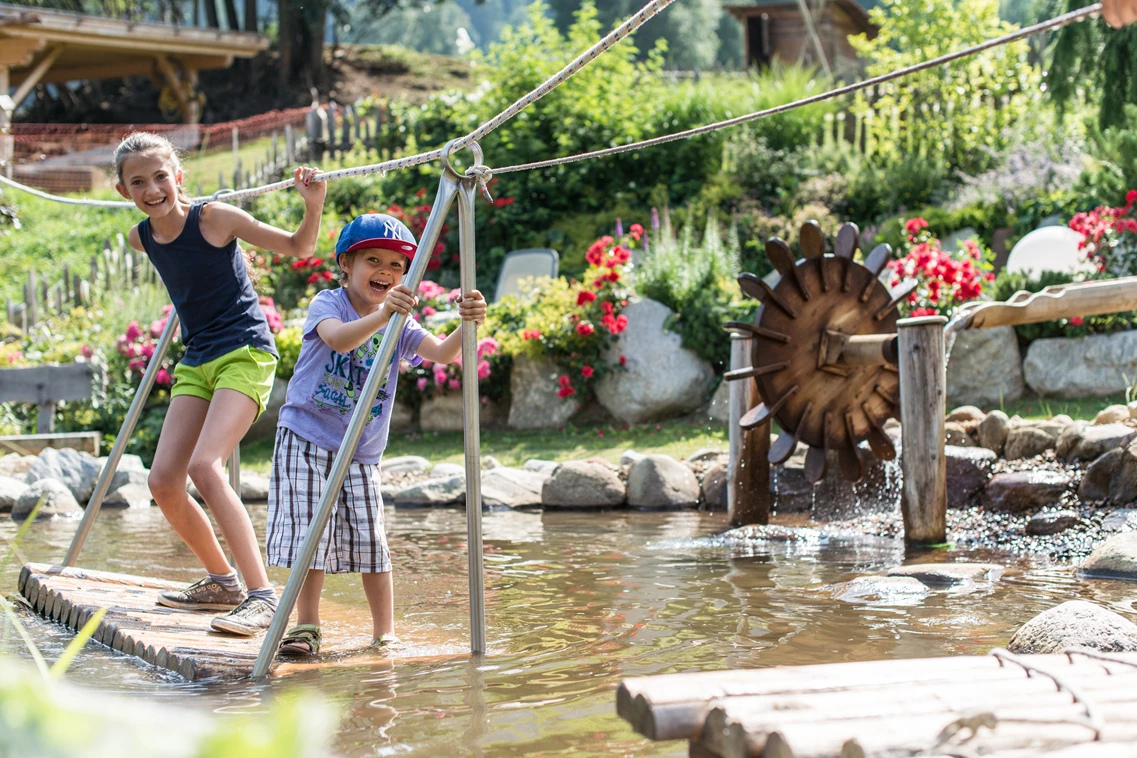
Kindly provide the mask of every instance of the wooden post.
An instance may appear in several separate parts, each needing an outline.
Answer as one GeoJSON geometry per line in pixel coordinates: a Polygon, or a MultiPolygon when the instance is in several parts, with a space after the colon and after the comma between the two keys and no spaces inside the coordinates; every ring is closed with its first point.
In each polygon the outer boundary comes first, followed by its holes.
{"type": "Polygon", "coordinates": [[[34,271],[28,272],[28,281],[25,287],[25,311],[27,315],[27,324],[28,328],[32,327],[37,321],[38,314],[37,303],[37,286],[36,275],[34,271]]]}
{"type": "Polygon", "coordinates": [[[272,140],[271,145],[271,164],[274,170],[278,167],[279,157],[279,138],[278,133],[274,130],[271,136],[272,140]]]}
{"type": "Polygon", "coordinates": [[[231,130],[231,146],[234,174],[239,176],[240,169],[239,144],[239,132],[238,127],[233,126],[231,130]]]}
{"type": "Polygon", "coordinates": [[[329,102],[327,110],[327,136],[328,148],[333,159],[335,158],[336,151],[337,129],[337,123],[336,119],[337,111],[337,105],[333,102],[329,102]]]}
{"type": "MultiPolygon", "coordinates": [[[[758,401],[757,385],[753,378],[732,381],[729,390],[729,421],[728,506],[731,525],[768,524],[771,512],[769,451],[770,439],[770,424],[764,424],[749,430],[743,430],[739,425],[740,418],[758,401]]],[[[748,336],[731,335],[731,369],[745,368],[751,365],[753,342],[748,336]]]]}
{"type": "Polygon", "coordinates": [[[54,421],[55,403],[50,401],[38,405],[37,422],[37,434],[51,434],[54,430],[54,421]]]}
{"type": "Polygon", "coordinates": [[[285,139],[285,151],[286,165],[290,168],[294,165],[295,153],[295,136],[293,128],[291,124],[286,124],[284,128],[285,132],[284,141],[285,139]]]}
{"type": "Polygon", "coordinates": [[[90,282],[91,286],[97,286],[99,278],[99,274],[98,255],[92,255],[90,262],[90,282]]]}
{"type": "Polygon", "coordinates": [[[945,439],[946,373],[944,341],[944,327],[948,320],[940,315],[898,320],[899,348],[899,367],[902,437],[901,463],[903,479],[901,505],[905,529],[905,541],[909,544],[943,544],[946,540],[946,509],[947,505],[945,439]]]}

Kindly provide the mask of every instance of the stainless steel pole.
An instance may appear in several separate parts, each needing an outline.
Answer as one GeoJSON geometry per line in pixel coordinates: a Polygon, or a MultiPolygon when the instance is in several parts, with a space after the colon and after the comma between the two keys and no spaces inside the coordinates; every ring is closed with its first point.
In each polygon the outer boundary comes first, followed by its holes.
{"type": "MultiPolygon", "coordinates": [[[[319,504],[307,531],[272,622],[267,632],[252,673],[253,679],[262,678],[267,674],[276,653],[309,568],[313,562],[321,535],[326,527],[333,507],[338,500],[348,468],[353,458],[380,387],[386,382],[388,372],[383,367],[390,366],[399,339],[408,317],[404,314],[396,314],[388,323],[371,371],[364,385],[325,485],[319,504]]],[[[417,291],[438,238],[444,221],[458,191],[458,177],[449,170],[443,174],[435,201],[404,283],[413,291],[417,291]]]]}
{"type": "Polygon", "coordinates": [[[97,516],[126,447],[134,431],[142,411],[155,383],[156,375],[168,351],[179,322],[176,311],[171,311],[157,345],[129,408],[125,419],[87,505],[77,531],[70,545],[63,563],[64,566],[74,566],[80,552],[97,516]]]}
{"type": "MultiPolygon", "coordinates": [[[[480,401],[478,375],[477,324],[473,322],[462,322],[463,411],[465,459],[471,637],[471,652],[477,654],[486,651],[486,628],[484,598],[484,581],[480,468],[480,401]]],[[[475,242],[474,224],[476,180],[472,177],[463,177],[459,188],[458,207],[460,251],[460,277],[463,294],[476,289],[475,242]]]]}

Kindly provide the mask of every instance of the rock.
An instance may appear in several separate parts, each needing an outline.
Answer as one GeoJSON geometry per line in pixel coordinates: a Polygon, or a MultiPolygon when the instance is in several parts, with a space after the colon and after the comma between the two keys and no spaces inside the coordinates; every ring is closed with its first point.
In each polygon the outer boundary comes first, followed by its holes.
{"type": "Polygon", "coordinates": [[[643,459],[644,455],[630,449],[622,453],[619,463],[621,467],[625,466],[629,466],[635,462],[643,459]]]}
{"type": "Polygon", "coordinates": [[[964,563],[931,563],[903,565],[892,568],[881,574],[887,577],[911,577],[927,585],[952,585],[978,581],[994,580],[1003,573],[1003,567],[995,564],[985,563],[964,563]]]}
{"type": "Polygon", "coordinates": [[[1137,532],[1124,532],[1108,538],[1091,553],[1083,562],[1079,570],[1082,575],[1092,577],[1137,580],[1137,532]]]}
{"type": "Polygon", "coordinates": [[[37,460],[27,472],[25,480],[29,485],[41,480],[50,479],[58,480],[68,487],[75,499],[85,503],[90,497],[101,469],[97,458],[87,453],[67,448],[60,449],[46,448],[40,454],[37,460]]]}
{"type": "Polygon", "coordinates": [[[1126,377],[1137,376],[1137,331],[1121,331],[1113,334],[1064,339],[1060,338],[1037,339],[1030,344],[1023,365],[1023,374],[1026,382],[1039,396],[1078,397],[1102,397],[1123,392],[1127,389],[1129,381],[1126,377]]]}
{"type": "Polygon", "coordinates": [[[399,484],[387,483],[382,483],[380,487],[380,492],[384,505],[390,505],[394,503],[397,496],[405,487],[399,484]]]}
{"type": "Polygon", "coordinates": [[[508,419],[509,427],[518,429],[562,428],[581,406],[573,397],[563,399],[558,397],[559,388],[557,378],[560,372],[556,365],[546,360],[536,361],[524,356],[517,356],[513,362],[510,379],[511,402],[508,419]]]}
{"type": "Polygon", "coordinates": [[[1066,414],[1060,414],[1053,416],[1050,420],[1051,422],[1059,425],[1063,428],[1074,422],[1073,418],[1066,414]]]}
{"type": "Polygon", "coordinates": [[[265,409],[254,422],[247,432],[244,439],[249,440],[261,439],[275,437],[279,413],[285,402],[289,380],[277,377],[274,381],[268,402],[265,409]]]}
{"type": "Polygon", "coordinates": [[[1079,647],[1105,652],[1126,652],[1137,651],[1137,625],[1116,613],[1086,601],[1075,600],[1063,603],[1036,616],[1018,629],[1006,647],[1008,651],[1017,654],[1058,654],[1068,648],[1079,647]]]}
{"type": "Polygon", "coordinates": [[[1006,414],[1000,410],[992,410],[980,423],[977,428],[978,440],[981,446],[1001,455],[1010,430],[1009,420],[1006,414]]]}
{"type": "Polygon", "coordinates": [[[1069,482],[1065,475],[1049,471],[997,473],[987,484],[984,491],[988,506],[996,510],[1020,512],[1055,503],[1067,489],[1069,482]]]}
{"type": "Polygon", "coordinates": [[[30,485],[12,508],[11,517],[16,520],[22,520],[27,518],[42,497],[46,498],[43,506],[38,514],[38,518],[45,518],[58,515],[74,515],[82,512],[78,502],[67,485],[60,481],[53,479],[39,479],[30,485]]]}
{"type": "Polygon", "coordinates": [[[1029,422],[1028,426],[1033,429],[1044,433],[1050,437],[1055,443],[1064,430],[1066,425],[1060,423],[1056,423],[1051,420],[1040,420],[1029,422]]]}
{"type": "Polygon", "coordinates": [[[640,508],[673,508],[697,505],[700,494],[699,483],[689,467],[667,455],[651,454],[633,463],[629,469],[627,479],[627,499],[629,507],[640,508]]]}
{"type": "Polygon", "coordinates": [[[1137,500],[1137,442],[1133,442],[1121,449],[1109,486],[1109,500],[1116,505],[1123,505],[1137,500]]]}
{"type": "Polygon", "coordinates": [[[551,474],[559,464],[555,461],[536,459],[527,459],[523,465],[523,470],[551,474]]]}
{"type": "Polygon", "coordinates": [[[1020,427],[1010,431],[1006,440],[1004,454],[1008,460],[1031,458],[1053,448],[1055,444],[1055,438],[1043,431],[1033,427],[1020,427]]]}
{"type": "Polygon", "coordinates": [[[1114,511],[1108,514],[1102,519],[1101,526],[1102,531],[1107,532],[1119,532],[1137,531],[1137,509],[1129,508],[1122,508],[1114,511]]]}
{"type": "Polygon", "coordinates": [[[4,475],[0,475],[0,513],[9,513],[23,494],[27,491],[28,486],[20,479],[4,475]]]}
{"type": "Polygon", "coordinates": [[[948,507],[959,508],[971,505],[986,485],[992,474],[992,468],[997,458],[994,452],[984,447],[963,447],[947,445],[945,449],[947,478],[948,507]]]}
{"type": "Polygon", "coordinates": [[[1131,417],[1128,406],[1117,404],[1108,406],[1097,413],[1093,421],[1093,425],[1102,425],[1122,422],[1127,420],[1131,417]]]}
{"type": "Polygon", "coordinates": [[[432,478],[446,478],[456,476],[465,477],[465,466],[461,464],[446,462],[434,464],[429,473],[432,478]]]}
{"type": "Polygon", "coordinates": [[[1127,404],[1127,408],[1130,414],[1130,418],[1137,418],[1137,401],[1132,401],[1127,404]]]}
{"type": "Polygon", "coordinates": [[[1083,420],[1079,420],[1065,426],[1063,430],[1055,444],[1056,453],[1060,459],[1069,459],[1075,448],[1082,442],[1088,423],[1083,420]]]}
{"type": "MultiPolygon", "coordinates": [[[[419,412],[420,426],[423,431],[462,431],[464,427],[463,414],[463,402],[461,393],[455,392],[426,398],[419,412]]],[[[499,422],[503,414],[501,409],[496,403],[484,402],[480,406],[479,418],[481,426],[491,426],[499,422]]]]}
{"type": "MultiPolygon", "coordinates": [[[[1092,461],[1111,449],[1123,447],[1137,437],[1137,431],[1124,424],[1110,424],[1095,426],[1087,426],[1082,429],[1080,441],[1074,446],[1068,456],[1069,459],[1081,461],[1092,461]]],[[[1070,432],[1069,426],[1062,436],[1070,432]]]]}
{"type": "Polygon", "coordinates": [[[21,455],[17,453],[9,453],[0,458],[0,475],[18,479],[24,481],[26,475],[33,465],[38,461],[38,457],[33,455],[21,455]]]}
{"type": "Polygon", "coordinates": [[[401,490],[394,496],[394,504],[398,507],[434,507],[459,505],[465,503],[465,476],[450,476],[443,478],[434,478],[401,490]]]}
{"type": "Polygon", "coordinates": [[[705,448],[701,448],[687,457],[684,461],[689,464],[703,463],[716,460],[720,458],[729,455],[727,451],[705,448]]]}
{"type": "Polygon", "coordinates": [[[966,428],[959,422],[947,422],[945,425],[945,440],[946,444],[960,447],[968,447],[975,446],[975,442],[970,436],[966,428]]]}
{"type": "Polygon", "coordinates": [[[990,407],[1017,400],[1023,395],[1023,372],[1018,340],[1013,327],[997,327],[992,329],[965,330],[959,333],[951,353],[947,369],[947,405],[953,407],[969,403],[979,406],[990,407]]]}
{"type": "Polygon", "coordinates": [[[483,508],[506,509],[540,507],[542,502],[542,488],[547,476],[541,473],[514,468],[498,467],[485,472],[482,477],[481,490],[483,508]]]}
{"type": "Polygon", "coordinates": [[[1110,486],[1122,457],[1125,451],[1121,449],[1114,449],[1105,453],[1091,463],[1084,473],[1078,489],[1078,497],[1083,502],[1098,502],[1108,500],[1110,491],[1110,486]]]}
{"type": "MultiPolygon", "coordinates": [[[[148,486],[148,476],[145,472],[128,471],[116,473],[115,481],[119,481],[121,475],[126,479],[106,495],[103,502],[103,507],[114,508],[150,508],[152,503],[152,496],[148,486]]],[[[266,481],[265,494],[267,500],[267,483],[266,481]]]]}
{"type": "Polygon", "coordinates": [[[956,408],[949,412],[945,418],[945,422],[967,422],[972,421],[977,422],[981,422],[985,419],[986,415],[981,409],[973,405],[965,405],[956,408]]]}
{"type": "Polygon", "coordinates": [[[431,464],[429,460],[420,456],[397,456],[383,459],[381,463],[381,470],[383,474],[394,474],[417,473],[429,471],[431,468],[431,464]]]}
{"type": "Polygon", "coordinates": [[[837,599],[850,602],[873,601],[884,604],[910,604],[920,601],[930,593],[927,586],[916,578],[905,576],[862,576],[834,587],[833,596],[837,599]]]}
{"type": "Polygon", "coordinates": [[[241,499],[245,502],[251,502],[256,503],[267,502],[269,493],[270,481],[268,477],[250,470],[241,470],[241,499]]]}
{"type": "MultiPolygon", "coordinates": [[[[134,454],[123,454],[120,458],[110,485],[109,490],[114,490],[138,480],[130,475],[137,473],[149,474],[141,458],[134,454]]],[[[107,462],[107,457],[100,457],[98,461],[100,475],[107,462]]]]}
{"type": "Polygon", "coordinates": [[[413,411],[403,403],[396,400],[392,408],[391,416],[389,426],[390,431],[401,431],[405,432],[414,430],[415,422],[413,411]]]}
{"type": "Polygon", "coordinates": [[[729,489],[728,468],[726,462],[717,462],[705,471],[701,485],[702,489],[702,501],[709,510],[716,511],[726,510],[728,506],[728,493],[729,489]]]}
{"type": "Polygon", "coordinates": [[[725,381],[721,381],[712,396],[707,411],[708,421],[712,423],[724,424],[729,423],[729,388],[730,382],[725,381]]]}
{"type": "Polygon", "coordinates": [[[1081,520],[1075,512],[1067,510],[1037,513],[1027,521],[1026,529],[1027,534],[1039,536],[1051,535],[1059,533],[1081,524],[1081,520]]]}
{"type": "Polygon", "coordinates": [[[502,465],[495,457],[488,455],[481,457],[481,469],[484,471],[492,470],[501,467],[502,465]]]}
{"type": "Polygon", "coordinates": [[[627,305],[623,312],[628,320],[628,327],[608,350],[610,361],[615,364],[618,354],[626,357],[626,370],[609,372],[596,386],[596,395],[600,404],[618,420],[633,423],[669,418],[693,411],[703,404],[714,376],[711,364],[681,346],[680,336],[666,327],[665,323],[673,313],[667,307],[653,300],[645,299],[627,305]]]}
{"type": "Polygon", "coordinates": [[[542,489],[542,504],[547,507],[598,508],[621,506],[624,502],[626,495],[625,485],[610,467],[600,462],[590,460],[586,461],[568,461],[560,465],[545,482],[542,489]]]}

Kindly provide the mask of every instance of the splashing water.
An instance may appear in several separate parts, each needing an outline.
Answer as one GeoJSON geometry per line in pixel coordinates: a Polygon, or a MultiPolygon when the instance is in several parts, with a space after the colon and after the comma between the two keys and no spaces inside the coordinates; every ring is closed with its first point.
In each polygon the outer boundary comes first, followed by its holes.
{"type": "Polygon", "coordinates": [[[958,334],[966,328],[970,320],[971,314],[970,310],[960,309],[955,312],[945,326],[944,337],[944,354],[945,366],[950,360],[950,356],[958,334]]]}

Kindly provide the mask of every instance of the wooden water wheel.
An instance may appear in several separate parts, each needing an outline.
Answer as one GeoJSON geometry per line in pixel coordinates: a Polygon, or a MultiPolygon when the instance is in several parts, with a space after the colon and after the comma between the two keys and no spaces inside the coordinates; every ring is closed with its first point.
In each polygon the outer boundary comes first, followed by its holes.
{"type": "Polygon", "coordinates": [[[863,264],[853,259],[860,240],[857,225],[848,223],[839,230],[831,254],[826,254],[826,241],[817,223],[803,224],[798,242],[804,257],[797,259],[783,240],[771,237],[766,246],[767,256],[780,276],[772,286],[756,275],[744,272],[738,279],[744,293],[762,303],[753,323],[728,322],[725,328],[753,336],[752,366],[728,372],[727,380],[754,378],[762,401],[743,416],[739,425],[748,430],[774,419],[783,431],[769,450],[769,462],[780,465],[792,455],[799,441],[809,445],[804,474],[813,483],[826,476],[830,451],[836,451],[844,478],[856,481],[864,475],[855,447],[866,439],[872,451],[881,459],[892,460],[897,453],[882,424],[899,412],[899,381],[896,364],[896,337],[897,307],[915,286],[914,281],[891,294],[878,277],[891,256],[891,247],[881,244],[865,257],[863,264]]]}

